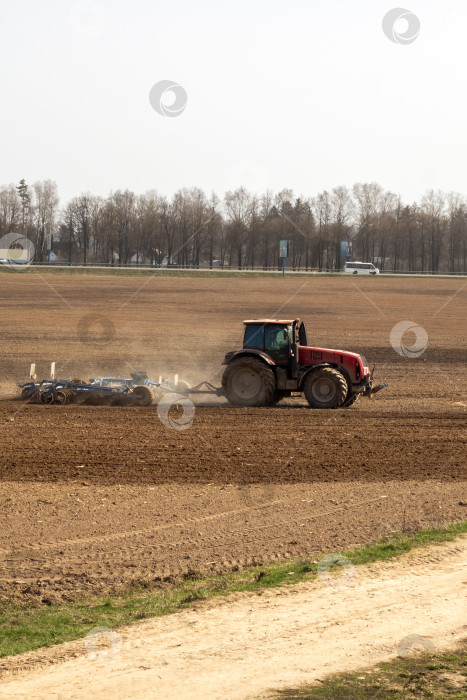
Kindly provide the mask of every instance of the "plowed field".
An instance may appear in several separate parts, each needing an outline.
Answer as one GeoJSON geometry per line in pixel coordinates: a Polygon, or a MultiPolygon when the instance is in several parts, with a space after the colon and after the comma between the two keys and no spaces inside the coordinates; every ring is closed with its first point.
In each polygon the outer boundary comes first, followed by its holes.
{"type": "MultiPolygon", "coordinates": [[[[85,592],[111,590],[136,580],[171,579],[191,571],[219,571],[299,554],[316,555],[346,546],[370,542],[393,530],[436,525],[467,517],[467,282],[453,279],[329,278],[290,279],[152,278],[51,275],[6,271],[0,275],[0,595],[66,599],[85,592]],[[301,397],[287,399],[274,408],[231,408],[223,398],[201,397],[163,414],[158,408],[30,405],[16,400],[16,382],[28,380],[29,364],[35,361],[37,376],[47,378],[51,360],[56,362],[59,377],[128,376],[134,370],[145,370],[154,378],[178,375],[192,384],[207,379],[219,386],[223,353],[241,345],[242,319],[261,316],[305,318],[311,345],[357,351],[377,365],[376,378],[390,385],[371,400],[363,398],[347,410],[312,411],[301,397]],[[426,348],[416,357],[398,354],[391,343],[391,330],[401,321],[410,321],[426,330],[426,348]]],[[[417,340],[410,330],[402,340],[408,349],[417,340]]]]}

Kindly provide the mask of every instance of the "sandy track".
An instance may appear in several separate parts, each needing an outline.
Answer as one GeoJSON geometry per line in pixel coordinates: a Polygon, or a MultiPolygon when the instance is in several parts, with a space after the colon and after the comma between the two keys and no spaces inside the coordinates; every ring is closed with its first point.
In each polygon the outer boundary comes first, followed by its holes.
{"type": "Polygon", "coordinates": [[[412,553],[395,562],[348,569],[340,576],[300,584],[292,588],[266,591],[261,597],[249,594],[234,595],[221,604],[203,604],[188,611],[123,628],[109,647],[86,645],[81,641],[18,657],[24,667],[39,664],[36,668],[5,679],[0,686],[0,698],[64,698],[113,697],[166,698],[173,697],[225,699],[238,700],[250,697],[267,697],[269,689],[282,688],[323,678],[330,673],[367,667],[410,649],[411,635],[420,635],[430,647],[440,651],[466,638],[467,539],[412,553]],[[78,657],[63,662],[70,654],[78,657]]]}

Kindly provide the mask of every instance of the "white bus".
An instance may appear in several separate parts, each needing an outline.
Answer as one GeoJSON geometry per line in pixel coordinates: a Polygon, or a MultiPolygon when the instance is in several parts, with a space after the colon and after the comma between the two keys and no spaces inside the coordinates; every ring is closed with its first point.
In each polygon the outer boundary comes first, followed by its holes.
{"type": "Polygon", "coordinates": [[[354,262],[346,262],[344,266],[344,273],[355,274],[379,274],[379,269],[375,267],[372,263],[354,262]]]}

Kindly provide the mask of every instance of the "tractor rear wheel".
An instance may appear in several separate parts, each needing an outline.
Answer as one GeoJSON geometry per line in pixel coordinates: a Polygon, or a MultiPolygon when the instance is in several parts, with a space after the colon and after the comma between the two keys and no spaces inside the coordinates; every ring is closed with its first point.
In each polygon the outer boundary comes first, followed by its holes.
{"type": "Polygon", "coordinates": [[[252,357],[241,357],[227,365],[222,378],[222,386],[226,397],[233,406],[265,406],[271,404],[275,396],[276,390],[276,381],[274,371],[262,361],[252,357]]]}
{"type": "Polygon", "coordinates": [[[134,387],[132,393],[136,398],[136,402],[135,400],[136,405],[141,406],[150,406],[153,400],[153,396],[152,392],[150,388],[144,385],[139,385],[134,387]]]}
{"type": "Polygon", "coordinates": [[[309,404],[312,408],[327,409],[335,409],[340,407],[344,402],[348,392],[348,386],[345,377],[338,371],[329,367],[324,367],[308,375],[305,382],[304,389],[305,396],[309,404]]]}

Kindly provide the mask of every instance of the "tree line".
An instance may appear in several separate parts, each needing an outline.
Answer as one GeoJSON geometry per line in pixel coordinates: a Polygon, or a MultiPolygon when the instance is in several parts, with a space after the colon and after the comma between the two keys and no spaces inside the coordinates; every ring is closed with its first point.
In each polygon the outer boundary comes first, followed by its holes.
{"type": "Polygon", "coordinates": [[[189,267],[226,265],[242,269],[274,269],[280,266],[279,239],[289,239],[288,268],[299,270],[339,270],[346,259],[341,256],[341,241],[353,241],[353,259],[374,263],[382,270],[425,272],[467,272],[467,200],[462,194],[428,190],[419,203],[405,204],[401,198],[375,183],[359,183],[350,188],[340,186],[312,197],[297,196],[288,188],[276,194],[270,191],[257,195],[242,187],[228,192],[221,198],[214,193],[207,194],[199,188],[181,189],[169,198],[152,190],[140,195],[128,190],[117,190],[105,198],[87,193],[74,197],[60,208],[57,184],[49,179],[29,185],[23,179],[18,185],[11,184],[0,187],[0,238],[10,232],[18,232],[33,241],[36,262],[46,262],[49,248],[57,257],[57,262],[73,264],[142,265],[174,264],[189,267]]]}

